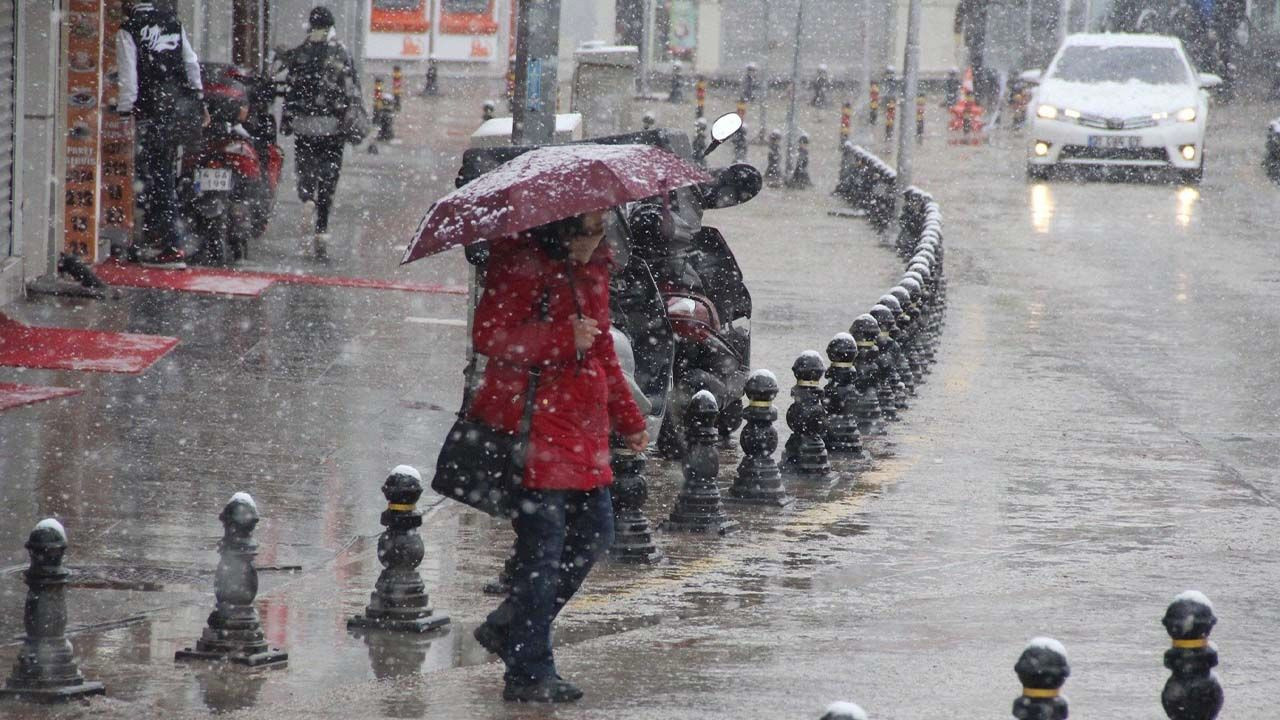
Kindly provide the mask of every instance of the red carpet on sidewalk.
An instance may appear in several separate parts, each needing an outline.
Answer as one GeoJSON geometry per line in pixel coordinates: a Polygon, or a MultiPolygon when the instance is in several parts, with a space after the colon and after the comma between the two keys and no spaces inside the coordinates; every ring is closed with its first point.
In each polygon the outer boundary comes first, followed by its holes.
{"type": "Polygon", "coordinates": [[[81,391],[77,389],[53,387],[35,386],[0,382],[0,411],[47,400],[79,394],[81,391]]]}
{"type": "Polygon", "coordinates": [[[47,369],[130,373],[139,374],[172,349],[180,340],[172,337],[63,328],[27,326],[0,313],[0,366],[8,366],[47,369]]]}
{"type": "Polygon", "coordinates": [[[136,264],[108,260],[95,268],[99,277],[109,284],[117,286],[257,297],[275,282],[283,283],[441,294],[466,295],[466,287],[365,278],[237,270],[191,266],[185,270],[170,270],[144,267],[136,264]]]}

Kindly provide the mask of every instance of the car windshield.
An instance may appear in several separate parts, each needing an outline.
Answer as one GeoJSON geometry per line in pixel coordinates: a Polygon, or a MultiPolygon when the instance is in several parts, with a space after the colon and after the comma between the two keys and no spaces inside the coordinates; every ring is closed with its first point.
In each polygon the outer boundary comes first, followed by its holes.
{"type": "Polygon", "coordinates": [[[1056,63],[1051,77],[1063,81],[1088,83],[1111,82],[1125,83],[1132,80],[1152,84],[1184,84],[1188,82],[1188,73],[1185,64],[1175,49],[1156,47],[1113,46],[1089,46],[1081,45],[1064,48],[1056,63]]]}

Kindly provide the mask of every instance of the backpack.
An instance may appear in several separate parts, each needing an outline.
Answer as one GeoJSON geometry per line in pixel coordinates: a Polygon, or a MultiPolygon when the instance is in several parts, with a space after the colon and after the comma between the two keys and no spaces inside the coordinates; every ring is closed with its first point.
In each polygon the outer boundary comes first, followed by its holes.
{"type": "Polygon", "coordinates": [[[291,52],[287,61],[288,85],[285,96],[285,111],[294,118],[295,129],[302,118],[330,118],[336,120],[344,117],[353,102],[359,102],[358,87],[347,51],[336,41],[324,42],[305,42],[291,52]]]}

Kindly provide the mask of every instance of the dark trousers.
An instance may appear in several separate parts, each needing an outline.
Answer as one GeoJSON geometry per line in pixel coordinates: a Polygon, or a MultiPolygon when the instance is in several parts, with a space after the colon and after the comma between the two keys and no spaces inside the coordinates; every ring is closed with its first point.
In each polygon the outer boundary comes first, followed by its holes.
{"type": "Polygon", "coordinates": [[[345,141],[342,136],[296,136],[295,146],[298,194],[301,201],[314,201],[316,205],[316,233],[328,232],[328,222],[334,194],[338,184],[343,161],[345,141]]]}
{"type": "Polygon", "coordinates": [[[140,201],[143,211],[142,223],[144,242],[152,247],[163,249],[180,247],[177,226],[178,201],[176,190],[176,172],[177,144],[172,126],[166,122],[153,119],[138,118],[136,125],[137,150],[136,155],[136,176],[141,185],[140,201]]]}
{"type": "Polygon", "coordinates": [[[590,491],[523,491],[521,510],[513,521],[516,534],[516,558],[509,597],[488,618],[489,623],[507,628],[507,641],[504,656],[507,667],[506,680],[516,683],[532,683],[555,676],[556,672],[552,651],[551,626],[556,616],[577,591],[600,555],[612,545],[614,530],[611,495],[608,487],[590,491]]]}

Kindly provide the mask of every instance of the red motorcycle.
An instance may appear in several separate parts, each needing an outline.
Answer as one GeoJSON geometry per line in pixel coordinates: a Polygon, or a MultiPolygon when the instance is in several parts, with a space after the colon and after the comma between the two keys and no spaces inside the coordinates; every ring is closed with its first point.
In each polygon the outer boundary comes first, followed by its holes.
{"type": "Polygon", "coordinates": [[[199,145],[184,152],[179,183],[179,194],[183,219],[189,233],[199,244],[189,255],[194,263],[219,264],[247,258],[249,241],[263,236],[272,214],[283,163],[283,154],[277,143],[277,130],[272,108],[276,94],[274,83],[231,65],[207,63],[202,65],[206,105],[211,119],[199,145]]]}

